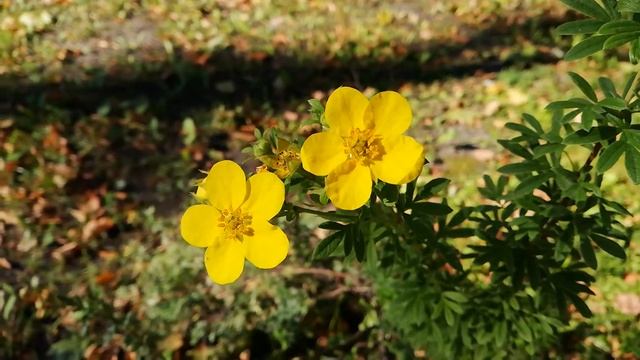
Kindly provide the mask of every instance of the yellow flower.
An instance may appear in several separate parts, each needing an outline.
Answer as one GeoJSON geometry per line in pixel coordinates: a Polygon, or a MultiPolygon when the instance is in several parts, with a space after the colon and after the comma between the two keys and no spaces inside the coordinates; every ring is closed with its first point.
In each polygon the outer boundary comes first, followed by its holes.
{"type": "Polygon", "coordinates": [[[180,229],[182,237],[192,246],[206,247],[204,259],[207,272],[211,279],[218,284],[228,284],[237,280],[243,271],[245,258],[259,269],[272,269],[284,260],[288,252],[289,242],[285,232],[268,222],[280,211],[284,201],[284,184],[274,173],[260,172],[250,177],[247,182],[242,167],[231,161],[225,160],[215,164],[201,185],[208,203],[195,205],[188,208],[181,219],[180,229]]]}
{"type": "Polygon", "coordinates": [[[416,140],[403,134],[411,124],[412,112],[409,104],[405,98],[396,92],[387,91],[376,94],[369,100],[358,90],[348,87],[340,87],[331,94],[326,105],[325,118],[329,127],[328,131],[311,135],[302,146],[301,153],[302,164],[304,169],[318,176],[326,176],[325,187],[327,195],[337,208],[348,210],[356,209],[364,205],[370,197],[373,181],[381,180],[391,184],[402,184],[410,182],[420,174],[424,161],[424,148],[416,140]]]}

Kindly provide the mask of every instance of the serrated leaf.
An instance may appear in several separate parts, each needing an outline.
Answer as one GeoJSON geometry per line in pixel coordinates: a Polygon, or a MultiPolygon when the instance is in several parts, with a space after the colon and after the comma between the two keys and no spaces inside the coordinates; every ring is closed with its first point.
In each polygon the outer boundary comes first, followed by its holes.
{"type": "Polygon", "coordinates": [[[625,151],[626,147],[626,143],[622,141],[617,141],[605,147],[604,151],[600,154],[596,165],[596,169],[598,173],[603,173],[609,169],[615,164],[625,151]]]}
{"type": "Polygon", "coordinates": [[[603,46],[603,50],[616,48],[634,40],[640,38],[640,32],[633,32],[631,33],[624,33],[616,35],[611,36],[610,38],[606,40],[603,46]]]}
{"type": "Polygon", "coordinates": [[[573,72],[569,72],[569,75],[574,83],[578,86],[581,91],[591,100],[595,102],[599,101],[598,100],[595,92],[591,86],[583,77],[578,74],[573,72]]]}
{"type": "Polygon", "coordinates": [[[610,37],[607,35],[599,35],[590,37],[582,41],[571,48],[565,55],[565,60],[569,61],[576,60],[583,58],[596,53],[602,50],[605,42],[610,37]]]}
{"type": "Polygon", "coordinates": [[[579,130],[567,136],[563,141],[564,144],[572,144],[576,145],[589,144],[609,139],[614,137],[618,134],[619,130],[617,128],[608,126],[593,127],[590,131],[579,130]]]}
{"type": "Polygon", "coordinates": [[[581,13],[594,18],[604,20],[608,20],[609,16],[605,10],[594,0],[561,0],[564,4],[573,9],[581,13]]]}
{"type": "Polygon", "coordinates": [[[589,34],[596,33],[605,22],[601,20],[591,19],[583,19],[565,23],[559,26],[555,29],[555,33],[559,35],[568,35],[589,34]]]}
{"type": "Polygon", "coordinates": [[[602,235],[595,233],[591,233],[590,236],[593,241],[604,251],[611,255],[624,260],[626,259],[626,253],[623,247],[616,242],[602,235]]]}
{"type": "Polygon", "coordinates": [[[604,35],[614,35],[623,33],[634,32],[640,31],[640,23],[630,20],[615,20],[606,23],[599,28],[598,33],[604,35]]]}
{"type": "Polygon", "coordinates": [[[640,151],[639,151],[633,147],[628,146],[625,151],[625,165],[629,178],[636,184],[640,184],[640,151]]]}

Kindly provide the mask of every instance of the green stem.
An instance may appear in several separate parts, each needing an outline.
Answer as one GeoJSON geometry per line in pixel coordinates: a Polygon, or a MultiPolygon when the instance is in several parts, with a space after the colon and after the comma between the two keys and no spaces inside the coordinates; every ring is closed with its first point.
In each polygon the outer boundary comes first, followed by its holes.
{"type": "Polygon", "coordinates": [[[358,215],[354,214],[339,214],[333,211],[329,211],[325,212],[323,211],[306,208],[294,205],[292,208],[298,214],[302,213],[306,213],[315,215],[323,218],[328,220],[337,221],[341,221],[350,222],[357,219],[358,215]]]}

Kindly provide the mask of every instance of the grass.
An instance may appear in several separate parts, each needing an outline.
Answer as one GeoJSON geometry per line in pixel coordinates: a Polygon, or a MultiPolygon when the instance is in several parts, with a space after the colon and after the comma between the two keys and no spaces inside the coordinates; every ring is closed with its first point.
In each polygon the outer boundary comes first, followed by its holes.
{"type": "MultiPolygon", "coordinates": [[[[425,143],[432,164],[424,177],[445,176],[453,178],[449,193],[453,204],[476,203],[481,176],[509,161],[494,140],[510,135],[502,126],[527,111],[547,122],[546,103],[579,94],[565,72],[575,70],[591,80],[604,73],[618,82],[633,69],[629,64],[595,59],[570,64],[535,55],[561,53],[547,31],[537,31],[543,12],[566,16],[556,1],[525,1],[480,1],[474,8],[461,1],[422,9],[412,18],[417,2],[263,2],[140,2],[53,2],[47,6],[16,2],[4,7],[0,20],[0,83],[11,96],[0,100],[0,268],[0,315],[10,326],[0,328],[0,354],[7,356],[56,356],[62,358],[135,353],[139,357],[177,356],[210,357],[238,356],[244,352],[285,357],[348,357],[385,355],[394,346],[394,333],[385,327],[371,286],[358,268],[338,260],[314,263],[309,260],[314,244],[324,235],[308,217],[287,225],[293,247],[284,265],[269,273],[249,269],[237,285],[217,287],[206,279],[199,251],[183,244],[176,226],[200,170],[223,158],[242,159],[240,150],[253,140],[253,129],[277,126],[290,134],[310,131],[300,125],[307,117],[306,98],[326,99],[331,89],[343,84],[356,85],[369,94],[393,88],[407,96],[414,110],[414,135],[425,143]],[[473,42],[474,35],[493,28],[500,21],[528,23],[488,44],[473,42]],[[23,25],[8,29],[7,24],[26,13],[42,23],[29,30],[23,25]],[[129,75],[170,73],[150,82],[131,82],[129,75]],[[452,45],[433,53],[424,51],[440,41],[452,45]],[[99,51],[103,37],[113,52],[99,51]],[[223,77],[216,66],[235,69],[223,77]],[[442,27],[442,19],[453,19],[455,26],[442,27]],[[292,35],[286,39],[277,36],[282,28],[292,35]],[[246,59],[246,63],[229,65],[229,60],[246,59]],[[399,45],[411,49],[399,57],[399,45]],[[350,17],[366,19],[354,25],[350,17]]],[[[596,284],[597,295],[589,300],[597,316],[585,322],[572,322],[565,335],[573,340],[566,352],[586,356],[638,354],[634,306],[619,306],[638,300],[638,248],[635,242],[626,264],[603,254],[596,284]]],[[[635,192],[618,166],[605,177],[605,190],[637,214],[640,202],[627,194],[635,192]]]]}

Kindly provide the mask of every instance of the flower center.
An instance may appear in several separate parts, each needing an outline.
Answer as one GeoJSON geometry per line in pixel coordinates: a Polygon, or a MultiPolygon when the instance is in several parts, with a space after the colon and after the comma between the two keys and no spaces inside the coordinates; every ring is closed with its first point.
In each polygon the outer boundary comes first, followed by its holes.
{"type": "Polygon", "coordinates": [[[233,210],[235,211],[225,210],[221,211],[221,214],[218,220],[218,226],[224,229],[224,236],[228,239],[236,239],[242,241],[244,236],[254,236],[254,229],[250,227],[252,222],[252,217],[247,214],[243,214],[240,209],[233,210]]]}
{"type": "Polygon", "coordinates": [[[372,130],[369,129],[363,130],[357,128],[352,130],[350,135],[344,138],[345,152],[349,157],[351,159],[359,160],[363,165],[369,165],[375,161],[381,160],[385,152],[381,137],[374,134],[372,130]]]}
{"type": "Polygon", "coordinates": [[[294,151],[288,150],[284,150],[278,152],[275,157],[274,164],[273,168],[280,170],[288,170],[288,162],[298,160],[300,155],[294,151]]]}

